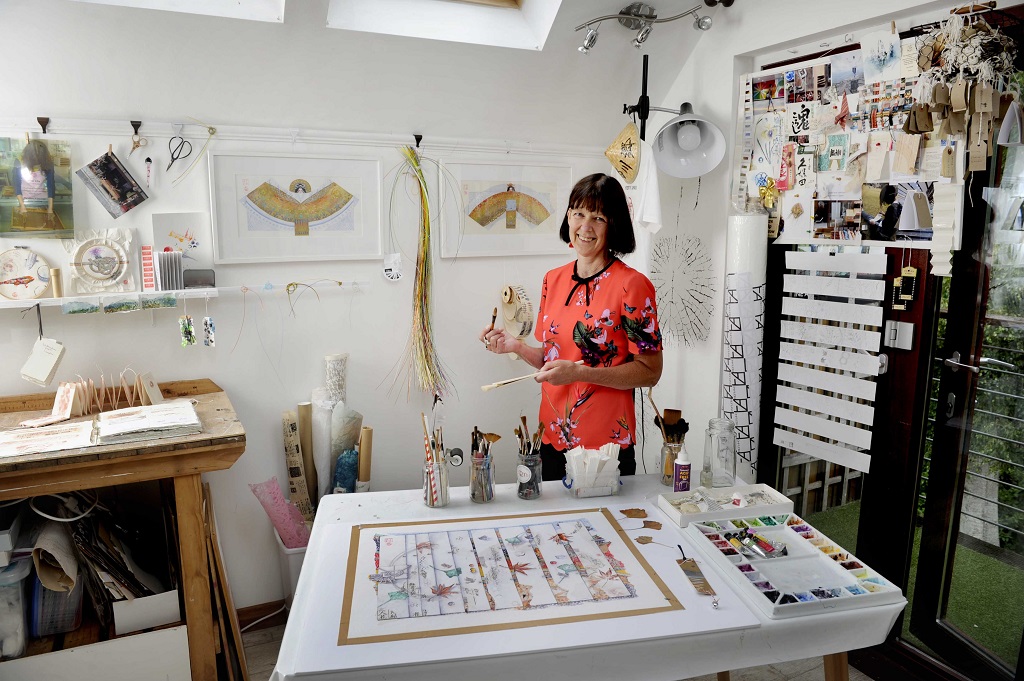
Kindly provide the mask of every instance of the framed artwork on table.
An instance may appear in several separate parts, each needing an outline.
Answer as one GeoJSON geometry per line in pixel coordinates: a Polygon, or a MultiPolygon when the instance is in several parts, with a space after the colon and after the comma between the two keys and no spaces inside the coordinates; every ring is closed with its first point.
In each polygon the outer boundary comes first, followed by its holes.
{"type": "Polygon", "coordinates": [[[355,149],[352,154],[335,157],[242,152],[213,151],[209,154],[214,263],[221,264],[297,261],[376,259],[381,258],[381,161],[375,149],[360,153],[355,149]]]}
{"type": "Polygon", "coordinates": [[[482,160],[442,160],[439,194],[458,192],[459,202],[445,202],[458,208],[446,210],[441,232],[441,256],[445,258],[468,256],[505,256],[551,254],[565,255],[568,247],[558,235],[574,179],[573,165],[567,163],[539,164],[482,160]]]}

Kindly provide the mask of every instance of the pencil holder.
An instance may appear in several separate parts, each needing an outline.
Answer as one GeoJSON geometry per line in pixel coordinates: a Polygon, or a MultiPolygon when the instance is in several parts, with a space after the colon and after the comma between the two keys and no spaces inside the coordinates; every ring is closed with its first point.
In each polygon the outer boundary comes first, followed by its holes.
{"type": "Polygon", "coordinates": [[[439,508],[447,506],[449,502],[449,485],[447,465],[443,461],[439,462],[426,462],[423,471],[423,483],[424,503],[429,507],[439,508]]]}
{"type": "Polygon", "coordinates": [[[473,459],[471,463],[470,476],[470,499],[476,503],[486,503],[492,501],[494,497],[494,475],[491,457],[486,457],[473,459]]]}
{"type": "Polygon", "coordinates": [[[517,470],[517,479],[518,483],[517,496],[522,499],[533,499],[541,497],[542,463],[539,452],[525,455],[520,455],[517,470]]]}

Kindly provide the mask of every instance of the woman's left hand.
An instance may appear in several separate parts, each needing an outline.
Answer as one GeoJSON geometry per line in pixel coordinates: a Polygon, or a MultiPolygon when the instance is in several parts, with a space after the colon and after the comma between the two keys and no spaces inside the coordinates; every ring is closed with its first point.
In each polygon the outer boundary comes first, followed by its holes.
{"type": "Polygon", "coordinates": [[[581,366],[573,362],[566,360],[556,360],[545,363],[535,377],[535,382],[547,382],[553,385],[558,386],[568,385],[580,380],[581,366]]]}

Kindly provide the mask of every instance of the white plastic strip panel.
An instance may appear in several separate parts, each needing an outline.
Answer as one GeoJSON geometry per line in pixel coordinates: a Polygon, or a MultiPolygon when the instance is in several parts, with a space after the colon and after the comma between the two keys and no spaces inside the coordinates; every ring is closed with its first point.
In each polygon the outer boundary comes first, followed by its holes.
{"type": "Polygon", "coordinates": [[[881,301],[885,299],[885,281],[881,279],[855,279],[840,277],[791,274],[785,274],[783,290],[788,293],[799,293],[811,295],[820,295],[881,301]]]}
{"type": "Polygon", "coordinates": [[[780,334],[782,338],[869,351],[878,352],[880,348],[881,332],[868,331],[842,326],[786,321],[782,321],[780,334]]]}
{"type": "Polygon", "coordinates": [[[775,416],[775,424],[782,426],[786,426],[805,433],[819,436],[851,445],[863,449],[869,449],[871,444],[871,431],[857,427],[843,424],[826,418],[781,407],[776,407],[775,416]]]}
{"type": "Polygon", "coordinates": [[[780,346],[779,359],[865,374],[876,375],[880,373],[878,356],[830,349],[817,346],[782,342],[780,346]]]}
{"type": "Polygon", "coordinates": [[[868,426],[873,425],[874,411],[872,406],[837,398],[825,396],[819,393],[780,385],[777,389],[776,400],[781,403],[824,414],[833,414],[868,426]]]}
{"type": "Polygon", "coordinates": [[[806,367],[801,367],[790,364],[780,363],[778,377],[779,382],[787,382],[871,401],[875,399],[877,384],[873,381],[806,367]]]}
{"type": "Polygon", "coordinates": [[[791,316],[835,321],[873,326],[881,326],[883,317],[883,310],[881,306],[832,302],[790,297],[783,297],[782,314],[791,316]]]}
{"type": "Polygon", "coordinates": [[[835,272],[854,272],[874,274],[887,274],[887,256],[883,253],[840,253],[833,255],[822,252],[807,252],[794,251],[786,253],[786,269],[797,270],[824,271],[835,272]]]}
{"type": "Polygon", "coordinates": [[[867,473],[870,466],[870,455],[867,453],[820,441],[776,427],[773,438],[773,444],[798,452],[806,454],[867,473]]]}

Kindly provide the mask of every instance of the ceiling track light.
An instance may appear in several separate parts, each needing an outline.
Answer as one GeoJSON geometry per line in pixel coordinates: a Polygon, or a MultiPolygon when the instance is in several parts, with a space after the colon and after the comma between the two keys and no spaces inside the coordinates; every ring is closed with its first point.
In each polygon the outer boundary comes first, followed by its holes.
{"type": "MultiPolygon", "coordinates": [[[[654,25],[674,21],[690,15],[694,18],[694,30],[707,31],[712,27],[712,17],[700,15],[701,5],[697,5],[679,14],[664,18],[658,18],[656,11],[652,6],[642,2],[633,2],[625,7],[617,14],[601,16],[586,22],[576,27],[574,31],[588,29],[583,45],[577,49],[583,54],[587,54],[597,41],[597,29],[591,26],[606,20],[615,20],[626,29],[637,32],[632,43],[638,50],[648,38],[654,25]]],[[[704,4],[711,7],[717,6],[730,7],[736,0],[704,0],[704,4]]]]}

